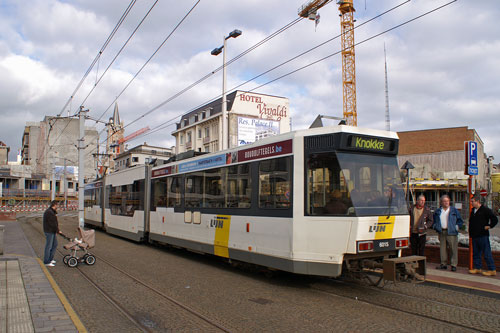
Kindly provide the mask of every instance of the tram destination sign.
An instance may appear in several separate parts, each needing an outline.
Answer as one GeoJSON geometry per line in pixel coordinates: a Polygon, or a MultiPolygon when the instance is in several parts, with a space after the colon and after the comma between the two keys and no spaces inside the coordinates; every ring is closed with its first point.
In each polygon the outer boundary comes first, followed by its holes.
{"type": "Polygon", "coordinates": [[[397,153],[397,141],[392,139],[359,135],[355,134],[349,134],[346,140],[342,142],[343,148],[351,150],[364,151],[376,152],[383,153],[397,153]]]}

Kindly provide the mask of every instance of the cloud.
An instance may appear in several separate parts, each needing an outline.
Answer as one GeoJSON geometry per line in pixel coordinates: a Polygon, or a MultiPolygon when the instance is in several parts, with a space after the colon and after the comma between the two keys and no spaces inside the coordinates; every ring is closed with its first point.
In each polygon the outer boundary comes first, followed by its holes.
{"type": "MultiPolygon", "coordinates": [[[[485,143],[487,152],[500,158],[500,147],[494,120],[500,114],[500,26],[495,22],[500,13],[500,3],[484,1],[479,8],[474,2],[461,1],[356,47],[358,126],[385,129],[385,87],[383,43],[387,49],[391,128],[397,131],[460,126],[475,128],[485,143]]],[[[0,15],[0,114],[7,116],[1,125],[2,140],[10,145],[13,151],[20,146],[24,122],[28,120],[39,121],[46,115],[55,115],[60,111],[129,3],[120,1],[80,0],[76,1],[38,0],[23,1],[5,0],[0,15]]],[[[222,62],[221,56],[211,56],[209,51],[222,44],[222,38],[235,28],[242,30],[244,35],[227,43],[228,60],[242,52],[297,17],[297,9],[305,0],[257,0],[251,1],[203,0],[154,57],[148,65],[118,100],[121,116],[127,124],[219,67],[222,62]]],[[[172,3],[160,1],[85,103],[95,117],[100,116],[179,21],[194,4],[195,0],[172,3]]],[[[307,128],[318,114],[342,116],[342,80],[340,55],[335,55],[315,65],[260,88],[257,92],[289,97],[294,129],[307,128]]],[[[314,22],[303,20],[243,57],[228,67],[228,87],[233,87],[339,34],[340,28],[337,5],[333,2],[320,10],[321,22],[315,31],[314,22]]],[[[126,129],[127,134],[144,126],[153,126],[174,118],[221,94],[221,76],[219,72],[126,129]]],[[[111,60],[153,3],[149,0],[137,2],[97,64],[74,98],[71,113],[75,112],[111,60]]],[[[446,2],[414,0],[390,13],[355,30],[355,41],[360,41],[446,2]]],[[[340,50],[338,38],[240,88],[251,89],[340,50]]],[[[356,18],[359,24],[403,1],[390,0],[357,5],[356,18]]],[[[157,133],[138,139],[130,144],[146,141],[154,145],[173,145],[172,126],[157,133]]],[[[112,108],[103,118],[107,119],[111,114],[112,108]]]]}

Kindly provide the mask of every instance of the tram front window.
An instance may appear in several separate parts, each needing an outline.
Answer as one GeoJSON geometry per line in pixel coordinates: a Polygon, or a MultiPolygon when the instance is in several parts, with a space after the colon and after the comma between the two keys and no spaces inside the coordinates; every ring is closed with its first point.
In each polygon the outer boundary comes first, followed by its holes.
{"type": "Polygon", "coordinates": [[[325,216],[331,215],[338,216],[370,216],[407,214],[404,192],[402,188],[402,181],[397,163],[397,157],[381,156],[374,155],[333,152],[331,153],[318,153],[310,154],[306,161],[307,193],[306,215],[325,216]]]}

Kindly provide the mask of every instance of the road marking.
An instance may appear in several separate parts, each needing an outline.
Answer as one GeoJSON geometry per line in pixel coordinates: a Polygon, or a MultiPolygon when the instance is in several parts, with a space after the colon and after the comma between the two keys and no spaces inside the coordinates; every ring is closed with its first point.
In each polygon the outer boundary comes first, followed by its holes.
{"type": "Polygon", "coordinates": [[[58,286],[56,282],[48,270],[45,266],[40,258],[36,258],[38,262],[45,274],[51,285],[64,307],[66,311],[70,317],[78,331],[82,333],[87,333],[87,331],[83,324],[65,296],[58,286]]]}

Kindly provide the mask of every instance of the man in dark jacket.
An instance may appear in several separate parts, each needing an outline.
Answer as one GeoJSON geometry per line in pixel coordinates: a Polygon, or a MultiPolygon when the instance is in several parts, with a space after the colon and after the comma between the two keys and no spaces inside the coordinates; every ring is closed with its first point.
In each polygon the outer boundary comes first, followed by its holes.
{"type": "Polygon", "coordinates": [[[414,255],[425,256],[424,252],[425,248],[426,240],[426,233],[427,229],[431,228],[433,224],[433,216],[429,208],[425,206],[425,196],[421,195],[417,199],[416,205],[411,207],[410,214],[410,239],[412,254],[414,255]]]}
{"type": "Polygon", "coordinates": [[[496,276],[496,270],[492,256],[489,238],[489,229],[493,228],[498,223],[498,219],[491,209],[481,204],[481,198],[479,195],[475,195],[471,200],[471,202],[473,209],[470,216],[469,223],[469,233],[472,240],[473,252],[473,269],[468,272],[472,274],[477,274],[481,272],[482,262],[482,256],[483,254],[487,265],[488,271],[483,271],[482,274],[486,276],[496,276]]]}
{"type": "Polygon", "coordinates": [[[58,226],[57,213],[57,201],[52,201],[49,208],[44,212],[43,219],[43,226],[44,232],[46,236],[46,242],[44,254],[44,264],[47,266],[55,266],[56,261],[54,259],[54,255],[58,244],[56,236],[57,233],[60,233],[58,226]]]}

